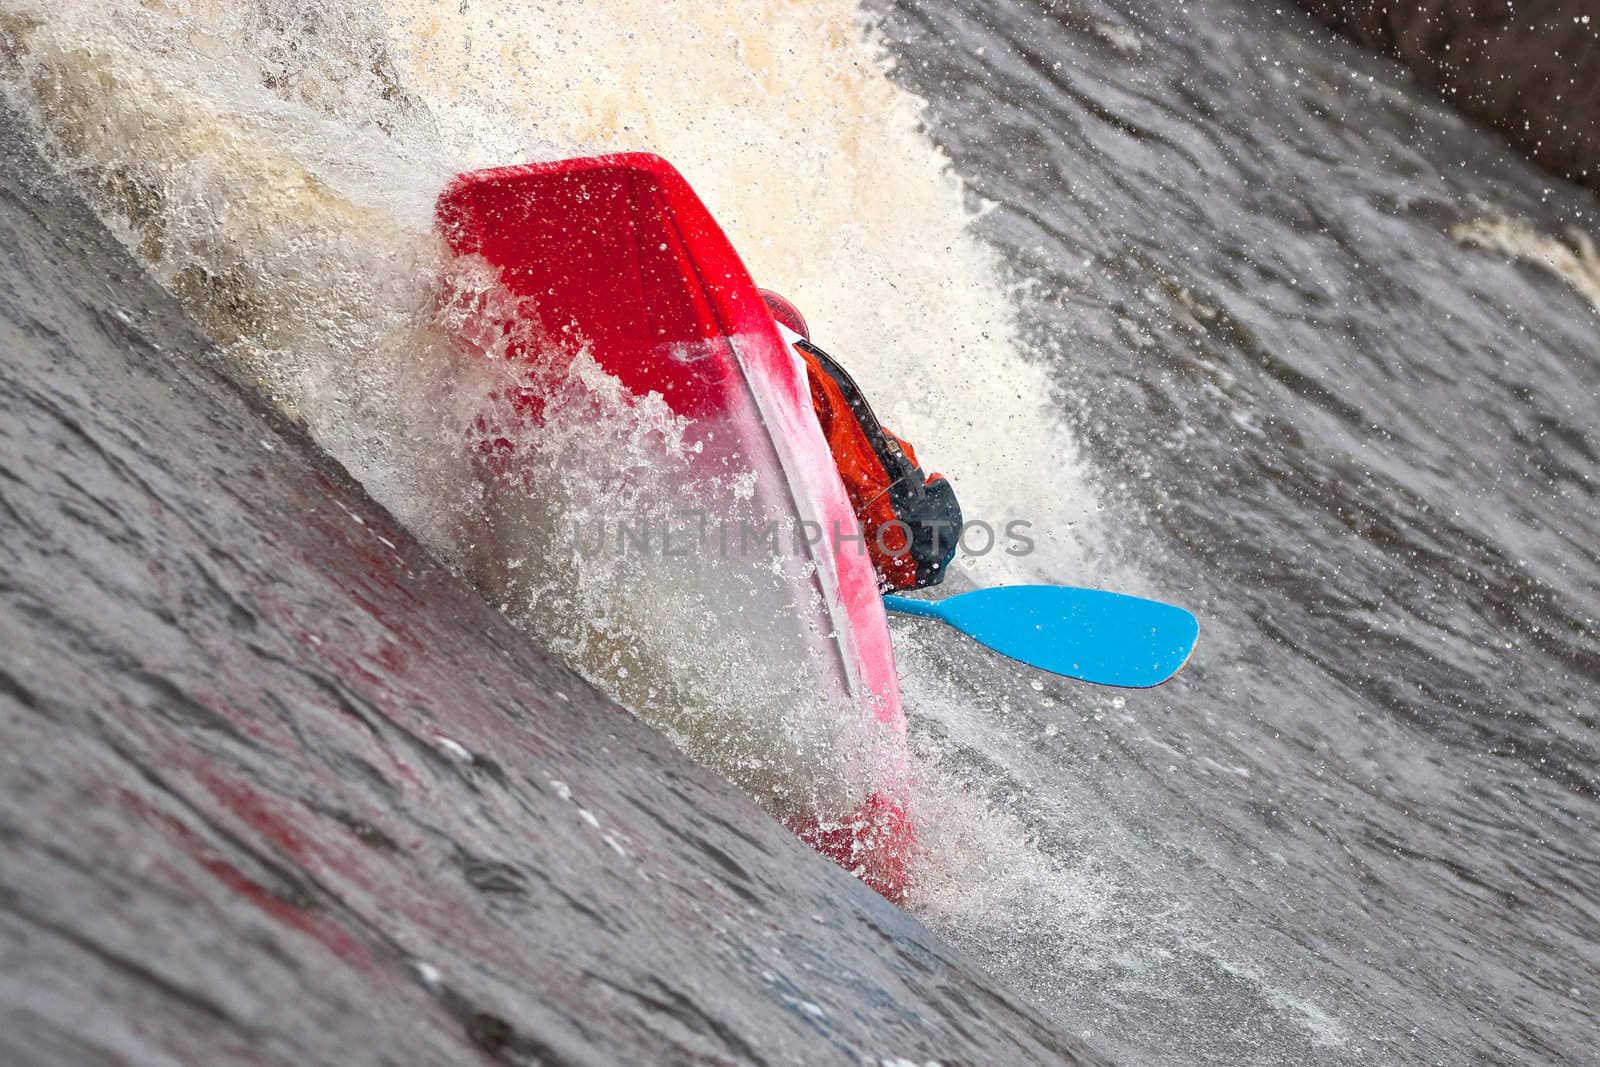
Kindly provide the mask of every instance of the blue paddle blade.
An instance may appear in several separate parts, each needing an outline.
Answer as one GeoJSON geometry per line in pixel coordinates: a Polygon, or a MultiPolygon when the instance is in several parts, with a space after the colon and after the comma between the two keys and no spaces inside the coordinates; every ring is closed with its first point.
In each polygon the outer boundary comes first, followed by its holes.
{"type": "Polygon", "coordinates": [[[1106,591],[1060,586],[1030,585],[982,589],[935,601],[915,600],[897,596],[884,596],[885,607],[897,613],[939,619],[998,652],[1036,668],[1077,680],[1115,687],[1147,688],[1167,681],[1185,666],[1198,638],[1199,622],[1190,612],[1172,605],[1106,591]]]}

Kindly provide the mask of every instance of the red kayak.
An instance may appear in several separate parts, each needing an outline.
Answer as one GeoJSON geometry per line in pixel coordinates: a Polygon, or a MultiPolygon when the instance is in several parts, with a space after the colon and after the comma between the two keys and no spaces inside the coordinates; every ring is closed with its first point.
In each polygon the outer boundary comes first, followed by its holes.
{"type": "Polygon", "coordinates": [[[698,474],[709,478],[745,470],[754,497],[729,504],[821,534],[786,544],[782,581],[756,586],[729,625],[760,618],[758,642],[805,665],[808,682],[888,740],[888,757],[876,759],[869,791],[845,810],[789,813],[784,818],[800,836],[893,901],[905,895],[916,838],[905,808],[905,724],[884,607],[871,561],[850,538],[859,527],[813,411],[802,363],[780,334],[754,282],[723,232],[681,175],[657,155],[634,153],[492,169],[458,176],[438,199],[438,227],[456,256],[480,256],[496,270],[507,299],[519,323],[474,321],[462,327],[463,340],[537,336],[538,343],[511,341],[509,355],[530,368],[517,402],[535,425],[541,408],[538,370],[583,350],[638,398],[658,393],[675,413],[691,420],[698,474]]]}

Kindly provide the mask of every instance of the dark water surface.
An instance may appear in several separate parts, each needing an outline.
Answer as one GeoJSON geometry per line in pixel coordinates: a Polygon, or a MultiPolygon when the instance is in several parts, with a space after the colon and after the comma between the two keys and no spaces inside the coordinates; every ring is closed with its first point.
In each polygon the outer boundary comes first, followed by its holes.
{"type": "Polygon", "coordinates": [[[1035,351],[1052,364],[1062,417],[1084,444],[1111,512],[1116,548],[1098,573],[1054,575],[1095,585],[1131,574],[1203,615],[1202,649],[1174,685],[1115,704],[1081,690],[1061,692],[1064,716],[994,703],[983,746],[957,740],[950,721],[920,724],[949,765],[1028,817],[1037,840],[1064,863],[1092,865],[1111,887],[1110,919],[1078,931],[1019,909],[941,925],[1061,1022],[1132,1062],[1600,1063],[1600,779],[1600,310],[1555,274],[1455,239],[1453,227],[1507,215],[1540,235],[1598,231],[1595,197],[1515,158],[1500,139],[1445,110],[1396,67],[1334,39],[1292,5],[1007,2],[879,5],[903,83],[932,101],[928,125],[976,196],[996,203],[983,228],[1025,287],[1019,299],[1035,351]]]}
{"type": "Polygon", "coordinates": [[[0,592],[0,1063],[517,1064],[916,1062],[1086,1062],[1093,1060],[902,912],[808,849],[746,799],[539,649],[435,562],[337,466],[254,394],[29,145],[9,112],[0,116],[0,592]]]}

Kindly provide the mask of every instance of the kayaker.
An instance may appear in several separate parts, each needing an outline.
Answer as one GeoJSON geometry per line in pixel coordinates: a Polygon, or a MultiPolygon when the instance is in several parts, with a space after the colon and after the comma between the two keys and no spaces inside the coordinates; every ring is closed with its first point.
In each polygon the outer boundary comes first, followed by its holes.
{"type": "Polygon", "coordinates": [[[923,475],[911,445],[882,426],[849,373],[811,341],[808,326],[795,304],[773,291],[761,289],[761,296],[805,363],[813,406],[861,528],[862,540],[882,583],[889,589],[907,590],[940,584],[956,551],[962,524],[961,512],[951,484],[940,474],[923,475]]]}

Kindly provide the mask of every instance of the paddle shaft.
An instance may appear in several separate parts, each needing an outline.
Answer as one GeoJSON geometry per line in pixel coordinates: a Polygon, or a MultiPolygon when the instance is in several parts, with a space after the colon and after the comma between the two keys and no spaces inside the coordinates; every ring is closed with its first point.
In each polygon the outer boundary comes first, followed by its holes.
{"type": "Polygon", "coordinates": [[[938,602],[917,600],[895,595],[885,595],[883,599],[886,609],[902,615],[934,619],[944,621],[944,616],[938,607],[938,602]]]}

